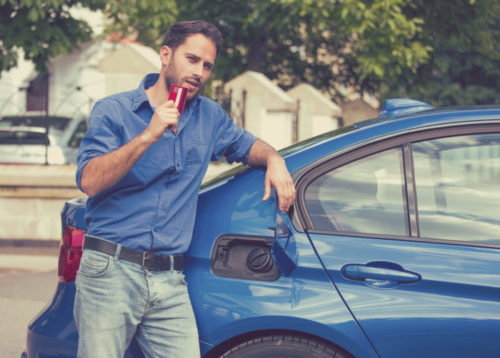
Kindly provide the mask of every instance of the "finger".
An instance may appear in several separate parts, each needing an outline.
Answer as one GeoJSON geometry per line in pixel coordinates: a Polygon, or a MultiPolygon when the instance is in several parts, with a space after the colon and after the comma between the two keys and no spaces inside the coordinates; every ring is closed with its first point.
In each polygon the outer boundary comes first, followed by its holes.
{"type": "Polygon", "coordinates": [[[168,129],[174,132],[175,133],[177,132],[178,122],[175,122],[170,124],[167,126],[167,130],[168,129]]]}
{"type": "Polygon", "coordinates": [[[291,204],[290,199],[291,198],[287,195],[281,195],[279,198],[279,207],[281,212],[284,212],[288,210],[291,204]]]}
{"type": "Polygon", "coordinates": [[[266,178],[265,181],[265,188],[264,195],[262,200],[265,201],[267,201],[269,199],[271,192],[271,185],[269,179],[266,178]]]}
{"type": "Polygon", "coordinates": [[[286,196],[284,195],[283,188],[280,186],[275,186],[276,191],[278,199],[278,207],[281,212],[284,212],[284,210],[286,207],[286,196]]]}
{"type": "Polygon", "coordinates": [[[280,202],[283,204],[279,206],[283,213],[283,211],[288,211],[289,209],[293,204],[295,197],[295,189],[293,186],[287,185],[283,192],[282,196],[280,198],[280,202]]]}

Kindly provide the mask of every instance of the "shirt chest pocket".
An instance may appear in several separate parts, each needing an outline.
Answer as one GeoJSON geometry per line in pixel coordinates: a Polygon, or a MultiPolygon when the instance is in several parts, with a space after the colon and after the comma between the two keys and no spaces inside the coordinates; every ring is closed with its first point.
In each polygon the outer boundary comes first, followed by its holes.
{"type": "Polygon", "coordinates": [[[210,140],[211,136],[203,131],[197,130],[188,133],[184,132],[181,141],[181,149],[182,161],[184,166],[201,165],[209,160],[210,156],[209,150],[210,148],[210,140]]]}
{"type": "Polygon", "coordinates": [[[207,157],[207,151],[208,145],[206,144],[199,144],[195,146],[190,146],[185,152],[184,158],[184,162],[186,166],[195,165],[200,165],[204,162],[206,157],[207,157]]]}
{"type": "Polygon", "coordinates": [[[157,142],[152,144],[135,164],[132,169],[132,171],[135,175],[142,183],[146,184],[157,178],[158,176],[171,173],[175,170],[175,157],[174,138],[163,138],[157,142]]]}

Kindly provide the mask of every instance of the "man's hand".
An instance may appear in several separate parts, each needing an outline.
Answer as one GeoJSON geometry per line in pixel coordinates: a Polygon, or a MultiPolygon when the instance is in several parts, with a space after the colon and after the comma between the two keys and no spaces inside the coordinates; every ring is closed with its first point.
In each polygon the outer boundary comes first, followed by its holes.
{"type": "Polygon", "coordinates": [[[150,138],[153,143],[159,140],[167,129],[172,130],[175,134],[177,131],[178,121],[179,117],[179,113],[173,101],[170,100],[157,107],[149,124],[147,128],[143,134],[148,136],[149,140],[150,138]]]}
{"type": "Polygon", "coordinates": [[[287,211],[293,203],[296,193],[293,181],[286,167],[284,160],[280,157],[271,157],[268,161],[265,179],[265,189],[263,198],[263,202],[269,199],[271,192],[271,187],[275,188],[277,193],[279,204],[279,208],[281,212],[287,211]]]}
{"type": "Polygon", "coordinates": [[[280,155],[274,148],[262,140],[259,139],[251,146],[248,158],[248,163],[251,165],[266,166],[267,168],[265,179],[265,187],[263,201],[268,200],[271,194],[271,187],[275,188],[277,193],[279,204],[279,208],[281,212],[287,211],[293,203],[296,193],[295,186],[286,166],[284,159],[280,155]]]}

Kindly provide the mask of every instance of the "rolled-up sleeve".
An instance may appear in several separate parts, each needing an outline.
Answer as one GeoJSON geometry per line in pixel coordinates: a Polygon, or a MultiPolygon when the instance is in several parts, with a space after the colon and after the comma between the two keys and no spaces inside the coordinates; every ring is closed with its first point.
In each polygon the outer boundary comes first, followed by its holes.
{"type": "Polygon", "coordinates": [[[81,191],[81,177],[83,170],[89,161],[95,157],[108,153],[118,148],[121,144],[121,139],[111,118],[117,118],[117,108],[109,101],[100,101],[96,103],[91,112],[90,117],[89,129],[82,140],[80,146],[77,159],[76,182],[77,186],[81,191]]]}
{"type": "Polygon", "coordinates": [[[236,125],[231,117],[230,118],[222,108],[218,107],[216,115],[221,119],[220,123],[215,132],[215,145],[211,160],[216,161],[225,156],[228,162],[231,163],[236,161],[245,164],[247,163],[249,153],[252,146],[257,139],[254,135],[236,125]]]}

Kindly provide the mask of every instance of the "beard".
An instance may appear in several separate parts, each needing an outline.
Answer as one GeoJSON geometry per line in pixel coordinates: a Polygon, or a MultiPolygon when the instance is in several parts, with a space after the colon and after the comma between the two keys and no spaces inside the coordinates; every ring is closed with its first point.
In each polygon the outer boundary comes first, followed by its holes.
{"type": "Polygon", "coordinates": [[[177,71],[174,61],[174,55],[170,59],[166,72],[165,80],[168,91],[170,91],[172,85],[182,86],[183,83],[187,81],[198,83],[199,85],[195,91],[188,90],[187,101],[192,100],[197,94],[201,92],[204,86],[201,82],[199,78],[193,77],[182,78],[177,71]]]}

